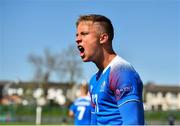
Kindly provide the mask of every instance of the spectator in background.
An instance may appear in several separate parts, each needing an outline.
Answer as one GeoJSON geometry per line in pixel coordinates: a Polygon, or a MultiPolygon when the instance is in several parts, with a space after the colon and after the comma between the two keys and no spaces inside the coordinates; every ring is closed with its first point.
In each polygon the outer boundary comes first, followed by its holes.
{"type": "Polygon", "coordinates": [[[174,116],[170,114],[168,117],[168,121],[169,125],[175,125],[175,117],[174,116]]]}
{"type": "Polygon", "coordinates": [[[90,125],[91,113],[91,107],[90,98],[88,94],[88,85],[86,84],[82,84],[80,87],[80,95],[73,103],[70,107],[69,111],[69,115],[70,117],[74,117],[74,124],[77,125],[90,125]]]}

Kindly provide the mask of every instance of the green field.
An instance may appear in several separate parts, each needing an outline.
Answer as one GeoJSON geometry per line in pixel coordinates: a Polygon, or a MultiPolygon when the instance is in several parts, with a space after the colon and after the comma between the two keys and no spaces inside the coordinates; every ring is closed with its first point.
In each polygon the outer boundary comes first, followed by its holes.
{"type": "MultiPolygon", "coordinates": [[[[35,125],[36,111],[36,106],[0,106],[0,125],[35,125]]],[[[71,126],[73,123],[73,119],[68,117],[67,115],[68,111],[68,107],[62,106],[44,106],[42,109],[42,124],[45,125],[68,125],[70,124],[71,126]]],[[[145,118],[146,124],[153,124],[157,125],[164,124],[168,125],[168,118],[170,115],[174,117],[176,122],[175,124],[178,125],[180,124],[180,111],[145,111],[145,118]]]]}

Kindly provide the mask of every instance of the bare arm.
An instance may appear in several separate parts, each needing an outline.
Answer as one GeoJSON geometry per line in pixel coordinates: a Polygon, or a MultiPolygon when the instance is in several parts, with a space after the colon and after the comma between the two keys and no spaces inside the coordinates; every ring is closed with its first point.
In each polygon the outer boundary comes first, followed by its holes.
{"type": "Polygon", "coordinates": [[[71,117],[75,116],[74,115],[73,111],[71,110],[70,109],[68,115],[71,117]]]}

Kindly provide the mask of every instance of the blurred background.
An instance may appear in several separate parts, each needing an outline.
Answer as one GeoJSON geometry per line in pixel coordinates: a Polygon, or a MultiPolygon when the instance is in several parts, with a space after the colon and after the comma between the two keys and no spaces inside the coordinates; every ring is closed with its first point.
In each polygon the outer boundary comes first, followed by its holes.
{"type": "Polygon", "coordinates": [[[139,73],[144,83],[144,93],[143,91],[146,124],[152,124],[156,125],[165,124],[180,124],[180,0],[174,0],[105,0],[101,1],[95,0],[0,0],[0,125],[5,125],[9,124],[16,125],[41,124],[50,125],[73,124],[73,119],[67,116],[68,107],[76,97],[80,83],[84,82],[88,82],[90,78],[97,70],[96,66],[91,63],[82,63],[75,45],[75,39],[76,29],[75,24],[77,19],[80,15],[93,13],[104,15],[111,19],[114,26],[115,33],[115,37],[113,42],[113,46],[116,52],[131,63],[139,73]]]}

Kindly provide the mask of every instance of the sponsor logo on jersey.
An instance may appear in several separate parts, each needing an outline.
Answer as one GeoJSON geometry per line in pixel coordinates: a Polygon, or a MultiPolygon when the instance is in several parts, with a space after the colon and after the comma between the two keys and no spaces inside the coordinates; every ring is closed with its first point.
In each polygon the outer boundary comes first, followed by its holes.
{"type": "Polygon", "coordinates": [[[127,87],[123,87],[119,89],[116,89],[115,93],[116,99],[117,100],[121,99],[122,96],[126,93],[130,92],[132,90],[132,86],[125,86],[127,87]]]}

